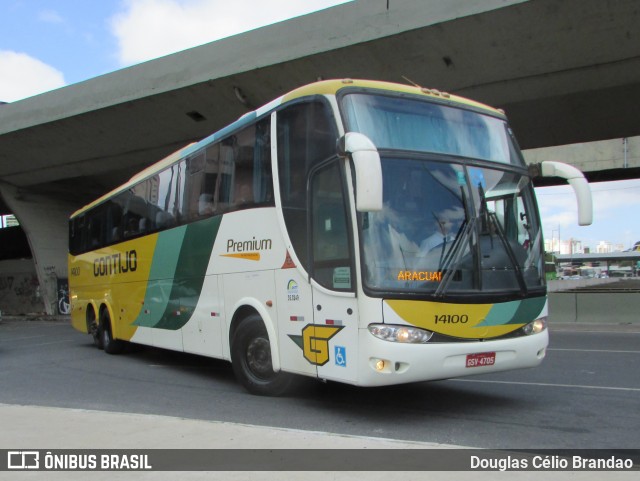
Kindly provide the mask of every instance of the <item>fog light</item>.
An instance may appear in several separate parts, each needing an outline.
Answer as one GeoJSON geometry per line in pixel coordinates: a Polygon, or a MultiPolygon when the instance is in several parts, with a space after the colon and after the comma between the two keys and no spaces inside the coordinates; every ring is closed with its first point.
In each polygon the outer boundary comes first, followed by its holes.
{"type": "Polygon", "coordinates": [[[547,325],[547,320],[546,316],[541,318],[537,319],[523,327],[523,332],[527,335],[537,334],[542,332],[546,329],[547,325]]]}
{"type": "Polygon", "coordinates": [[[378,371],[383,371],[385,367],[385,361],[380,359],[375,362],[375,369],[378,371]]]}

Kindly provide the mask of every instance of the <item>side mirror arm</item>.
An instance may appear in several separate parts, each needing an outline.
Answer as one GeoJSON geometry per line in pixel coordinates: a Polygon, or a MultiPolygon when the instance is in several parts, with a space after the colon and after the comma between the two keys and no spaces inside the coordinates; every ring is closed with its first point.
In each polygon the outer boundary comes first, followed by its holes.
{"type": "Polygon", "coordinates": [[[538,164],[533,164],[528,168],[533,177],[559,177],[565,179],[572,187],[576,196],[578,209],[578,223],[582,226],[591,225],[593,218],[593,205],[591,191],[588,183],[582,172],[576,168],[568,164],[554,161],[545,161],[538,164]]]}
{"type": "Polygon", "coordinates": [[[337,150],[340,157],[345,158],[350,156],[353,162],[355,168],[356,184],[356,210],[360,212],[370,212],[383,210],[383,184],[381,162],[377,148],[369,138],[363,134],[355,132],[348,132],[338,140],[337,150]]]}

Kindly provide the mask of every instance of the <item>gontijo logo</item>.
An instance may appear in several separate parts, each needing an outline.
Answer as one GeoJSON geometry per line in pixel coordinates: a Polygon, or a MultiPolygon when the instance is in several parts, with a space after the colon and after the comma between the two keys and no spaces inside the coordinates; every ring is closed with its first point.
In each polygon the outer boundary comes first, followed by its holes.
{"type": "Polygon", "coordinates": [[[125,251],[124,255],[120,252],[94,259],[93,271],[94,277],[104,276],[108,276],[130,272],[134,272],[137,270],[138,262],[137,252],[135,250],[125,251]]]}
{"type": "Polygon", "coordinates": [[[301,335],[288,335],[303,351],[303,355],[306,360],[312,364],[319,366],[325,365],[330,360],[329,351],[329,341],[345,326],[317,325],[309,324],[302,329],[301,335]]]}

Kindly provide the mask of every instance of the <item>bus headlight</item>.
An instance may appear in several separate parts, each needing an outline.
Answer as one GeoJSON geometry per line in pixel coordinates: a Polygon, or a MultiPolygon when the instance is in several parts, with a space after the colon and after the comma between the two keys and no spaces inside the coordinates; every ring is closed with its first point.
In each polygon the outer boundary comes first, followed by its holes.
{"type": "Polygon", "coordinates": [[[544,331],[547,326],[547,320],[546,316],[541,318],[537,319],[530,323],[524,326],[522,329],[525,335],[537,334],[544,331]]]}
{"type": "Polygon", "coordinates": [[[368,326],[369,332],[377,338],[391,342],[408,343],[425,343],[429,341],[433,335],[433,332],[413,327],[405,326],[378,324],[372,324],[368,326]]]}

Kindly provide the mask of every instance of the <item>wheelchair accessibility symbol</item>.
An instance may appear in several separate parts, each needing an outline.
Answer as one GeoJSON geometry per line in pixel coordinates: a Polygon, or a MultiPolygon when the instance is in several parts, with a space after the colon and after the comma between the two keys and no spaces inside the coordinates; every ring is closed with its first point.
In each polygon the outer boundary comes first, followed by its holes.
{"type": "Polygon", "coordinates": [[[336,365],[342,367],[346,367],[347,363],[346,356],[346,347],[340,346],[335,346],[335,357],[334,355],[336,365]]]}

